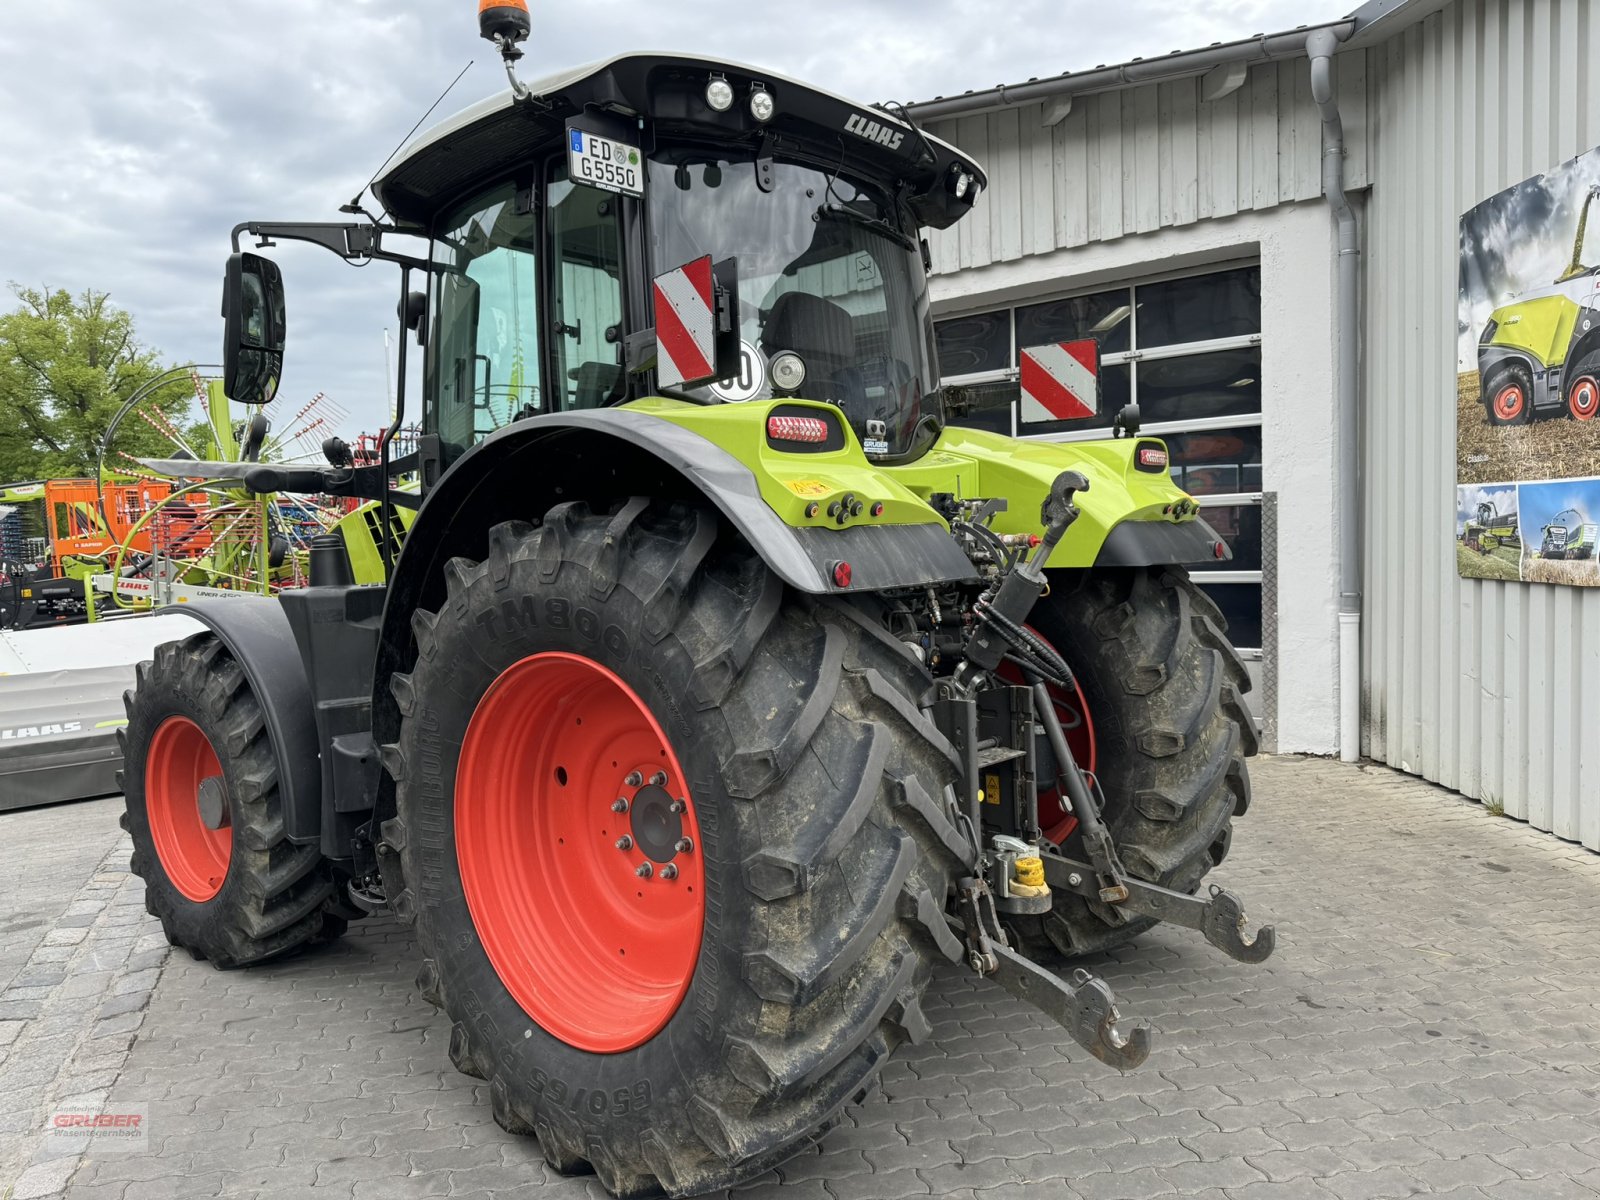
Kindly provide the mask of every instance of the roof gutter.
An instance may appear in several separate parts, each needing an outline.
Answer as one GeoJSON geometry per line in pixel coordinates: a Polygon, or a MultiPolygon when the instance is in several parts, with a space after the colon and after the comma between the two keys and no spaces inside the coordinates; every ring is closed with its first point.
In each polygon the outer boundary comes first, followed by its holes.
{"type": "Polygon", "coordinates": [[[909,104],[906,111],[920,122],[984,113],[1066,96],[1106,91],[1201,74],[1215,67],[1238,63],[1266,62],[1306,56],[1308,36],[1325,32],[1341,43],[1357,29],[1354,17],[1336,22],[1189,51],[1180,51],[1155,59],[1137,59],[1123,64],[978,91],[909,104]]]}

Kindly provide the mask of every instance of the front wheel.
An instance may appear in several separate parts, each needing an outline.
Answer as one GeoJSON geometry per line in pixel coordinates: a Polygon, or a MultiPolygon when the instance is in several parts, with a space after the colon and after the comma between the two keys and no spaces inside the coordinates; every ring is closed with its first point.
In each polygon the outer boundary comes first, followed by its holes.
{"type": "Polygon", "coordinates": [[[614,1195],[697,1194],[751,1177],[815,1140],[903,1040],[927,1032],[919,1001],[934,958],[960,952],[940,917],[952,876],[964,869],[954,815],[955,753],[914,704],[929,679],[914,658],[848,607],[790,594],[748,547],[702,510],[635,500],[608,516],[571,504],[552,509],[538,528],[514,521],[490,531],[486,560],[449,563],[444,606],[415,614],[415,669],[393,680],[403,731],[386,758],[398,781],[398,817],[385,828],[404,875],[384,884],[408,894],[425,960],[418,982],[453,1021],[450,1054],[459,1070],[487,1080],[496,1120],[509,1131],[535,1134],[550,1165],[562,1172],[591,1168],[614,1195]]]}
{"type": "Polygon", "coordinates": [[[221,967],[242,966],[341,935],[347,922],[334,910],[337,883],[316,845],[295,845],[286,838],[276,759],[262,708],[240,663],[211,631],[158,646],[152,661],[138,665],[136,688],[124,695],[129,723],[119,734],[125,756],[122,780],[127,808],[121,821],[133,840],[132,871],[145,880],[145,907],[162,922],[168,942],[221,967]]]}
{"type": "Polygon", "coordinates": [[[1483,397],[1489,422],[1494,427],[1524,424],[1531,420],[1532,404],[1532,377],[1528,367],[1519,362],[1509,362],[1493,370],[1483,381],[1483,397]]]}
{"type": "MultiPolygon", "coordinates": [[[[1251,794],[1245,759],[1258,749],[1254,722],[1242,699],[1251,685],[1243,663],[1228,640],[1221,612],[1179,566],[1053,573],[1052,593],[1036,605],[1030,621],[1059,651],[1074,671],[1080,693],[1057,699],[1076,759],[1094,772],[1104,798],[1105,816],[1125,867],[1134,877],[1192,893],[1207,873],[1228,855],[1234,817],[1246,812],[1251,794]]],[[[1058,891],[1049,914],[1014,921],[1024,946],[1037,955],[1081,956],[1122,944],[1156,923],[1150,918],[1129,918],[1117,907],[1058,891]]],[[[1056,794],[1049,790],[1040,797],[1040,823],[1071,857],[1085,859],[1074,819],[1048,810],[1056,794]]]]}

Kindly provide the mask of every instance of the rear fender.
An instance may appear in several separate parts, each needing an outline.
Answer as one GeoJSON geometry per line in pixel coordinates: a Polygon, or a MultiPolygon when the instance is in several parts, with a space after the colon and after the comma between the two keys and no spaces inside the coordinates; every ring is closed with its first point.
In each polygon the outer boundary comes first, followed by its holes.
{"type": "MultiPolygon", "coordinates": [[[[636,409],[614,408],[551,414],[504,427],[462,455],[428,492],[409,532],[390,583],[376,661],[372,711],[375,737],[381,745],[398,740],[399,717],[387,685],[393,672],[408,670],[416,654],[410,623],[416,609],[436,610],[445,602],[444,565],[453,556],[481,560],[488,555],[488,530],[507,519],[536,520],[560,502],[585,501],[600,512],[613,501],[635,495],[712,504],[786,584],[804,593],[831,594],[919,586],[974,577],[973,568],[942,522],[823,529],[791,527],[765,501],[756,477],[744,462],[691,428],[636,409]],[[852,564],[850,586],[836,586],[832,566],[841,561],[852,564]]],[[[379,819],[393,811],[393,783],[385,774],[379,800],[379,819]]]]}

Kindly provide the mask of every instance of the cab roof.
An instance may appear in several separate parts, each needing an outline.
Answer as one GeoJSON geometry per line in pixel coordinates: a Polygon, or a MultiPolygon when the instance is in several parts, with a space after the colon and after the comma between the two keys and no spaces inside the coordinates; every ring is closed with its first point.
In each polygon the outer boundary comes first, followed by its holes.
{"type": "Polygon", "coordinates": [[[758,67],[674,53],[629,53],[561,72],[527,85],[529,95],[520,99],[510,90],[486,99],[441,122],[410,143],[373,187],[379,203],[401,225],[426,226],[437,212],[478,189],[517,173],[562,145],[568,120],[588,116],[649,123],[648,137],[708,140],[775,153],[799,152],[837,162],[844,173],[891,184],[901,180],[910,187],[913,210],[921,223],[942,228],[952,223],[971,206],[947,203],[946,178],[965,171],[982,187],[988,181],[981,167],[961,151],[882,108],[850,100],[758,67]],[[704,100],[706,84],[720,75],[734,88],[735,102],[727,112],[714,112],[704,100]],[[758,122],[750,113],[745,99],[759,85],[773,96],[776,111],[770,122],[758,122]],[[918,204],[919,194],[938,202],[918,204]]]}

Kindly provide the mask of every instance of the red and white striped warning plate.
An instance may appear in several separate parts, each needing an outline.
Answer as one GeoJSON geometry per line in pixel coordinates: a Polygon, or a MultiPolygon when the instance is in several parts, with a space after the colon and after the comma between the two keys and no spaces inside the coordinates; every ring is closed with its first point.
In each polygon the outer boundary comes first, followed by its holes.
{"type": "Polygon", "coordinates": [[[1093,338],[1026,348],[1021,352],[1020,373],[1020,419],[1022,423],[1077,419],[1095,416],[1098,411],[1099,385],[1099,354],[1097,341],[1093,338]]]}
{"type": "Polygon", "coordinates": [[[706,381],[715,377],[715,331],[712,257],[707,255],[656,277],[653,282],[653,297],[658,356],[656,369],[658,384],[673,387],[706,381]]]}

